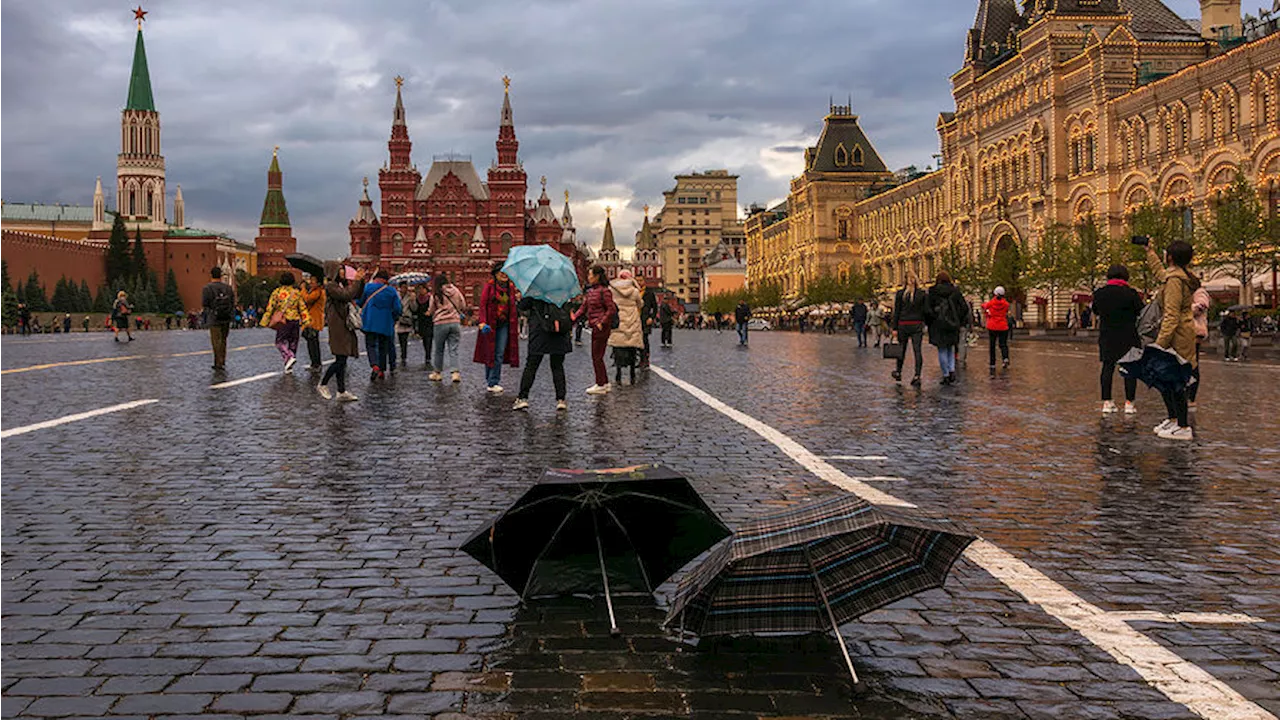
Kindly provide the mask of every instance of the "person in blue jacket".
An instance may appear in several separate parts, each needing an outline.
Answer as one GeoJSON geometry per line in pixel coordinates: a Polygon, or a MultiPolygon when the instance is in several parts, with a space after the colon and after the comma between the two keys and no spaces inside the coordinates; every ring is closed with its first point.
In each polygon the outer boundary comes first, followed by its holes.
{"type": "Polygon", "coordinates": [[[375,274],[372,282],[366,285],[361,303],[363,329],[366,336],[366,350],[371,368],[371,381],[383,378],[391,359],[396,321],[403,312],[402,303],[398,293],[388,285],[389,273],[383,269],[379,269],[375,274]]]}

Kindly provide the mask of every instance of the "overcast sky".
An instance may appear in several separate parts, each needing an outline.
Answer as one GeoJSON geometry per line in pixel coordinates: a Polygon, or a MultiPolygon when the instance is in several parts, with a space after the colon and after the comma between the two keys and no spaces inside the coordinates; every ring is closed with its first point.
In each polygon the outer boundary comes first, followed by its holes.
{"type": "MultiPolygon", "coordinates": [[[[296,0],[195,2],[152,0],[144,29],[155,103],[161,114],[169,196],[182,184],[189,225],[223,231],[250,242],[256,233],[272,146],[279,145],[287,202],[300,249],[323,255],[343,255],[363,176],[374,178],[386,158],[396,75],[401,73],[415,161],[425,175],[433,154],[469,153],[482,174],[493,160],[504,73],[511,75],[515,120],[532,199],[544,174],[558,210],[564,187],[571,190],[579,235],[598,245],[606,205],[614,206],[619,245],[630,245],[645,203],[657,208],[675,173],[723,167],[739,174],[741,204],[779,200],[801,165],[801,149],[815,140],[830,98],[851,99],[872,141],[891,168],[930,165],[937,150],[936,113],[952,109],[948,78],[962,63],[965,30],[972,24],[978,0],[372,0],[296,0]]],[[[0,6],[2,114],[0,183],[5,201],[90,204],[96,175],[113,192],[119,113],[125,102],[135,30],[128,3],[94,0],[6,3],[0,6]]],[[[1169,6],[1187,18],[1199,15],[1197,0],[1169,0],[1169,6]]]]}

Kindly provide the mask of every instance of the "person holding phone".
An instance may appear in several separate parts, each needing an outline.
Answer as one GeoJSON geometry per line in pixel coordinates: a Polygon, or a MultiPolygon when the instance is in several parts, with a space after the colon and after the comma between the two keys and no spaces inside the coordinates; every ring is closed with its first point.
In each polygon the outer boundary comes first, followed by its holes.
{"type": "MultiPolygon", "coordinates": [[[[1196,348],[1197,338],[1193,316],[1193,296],[1201,285],[1200,280],[1188,270],[1194,253],[1192,246],[1184,241],[1174,241],[1165,251],[1163,261],[1147,243],[1148,262],[1153,272],[1162,273],[1163,282],[1156,296],[1162,307],[1162,317],[1157,337],[1153,344],[1159,347],[1172,350],[1192,365],[1193,369],[1199,368],[1196,348]]],[[[1188,390],[1186,386],[1162,391],[1169,417],[1153,430],[1161,438],[1179,441],[1190,441],[1194,439],[1194,433],[1188,422],[1188,390]]]]}
{"type": "Polygon", "coordinates": [[[338,391],[337,400],[344,402],[353,402],[359,399],[346,389],[346,375],[348,359],[359,356],[359,341],[356,331],[347,325],[353,301],[363,296],[365,274],[363,270],[354,271],[353,278],[348,279],[346,269],[340,262],[328,261],[324,266],[325,321],[329,328],[329,345],[334,361],[324,373],[317,387],[317,392],[327,400],[334,397],[328,387],[329,380],[335,380],[338,391]]]}

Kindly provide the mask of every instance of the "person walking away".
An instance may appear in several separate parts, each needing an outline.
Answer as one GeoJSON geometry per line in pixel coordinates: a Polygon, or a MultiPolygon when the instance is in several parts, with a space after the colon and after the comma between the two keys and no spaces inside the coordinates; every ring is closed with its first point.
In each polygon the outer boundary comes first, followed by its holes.
{"type": "MultiPolygon", "coordinates": [[[[1192,309],[1193,295],[1201,285],[1200,280],[1187,269],[1193,257],[1193,247],[1185,241],[1175,241],[1166,248],[1164,262],[1148,244],[1148,261],[1153,272],[1161,271],[1164,279],[1156,297],[1161,302],[1162,316],[1159,332],[1153,345],[1172,350],[1192,364],[1193,372],[1199,366],[1195,353],[1196,337],[1192,309]]],[[[1154,429],[1159,438],[1179,441],[1190,441],[1194,439],[1194,433],[1188,422],[1188,392],[1186,386],[1166,390],[1162,392],[1169,418],[1154,429]]]]}
{"type": "MultiPolygon", "coordinates": [[[[399,351],[399,365],[407,368],[407,356],[409,340],[414,328],[414,319],[412,314],[407,311],[408,300],[412,297],[408,282],[400,282],[397,289],[403,310],[396,320],[395,328],[399,351]]],[[[390,370],[395,371],[397,364],[395,360],[395,347],[391,354],[390,370]]]]}
{"type": "Polygon", "coordinates": [[[222,281],[222,269],[215,265],[210,271],[210,282],[205,285],[201,292],[202,308],[209,329],[213,360],[212,369],[216,371],[225,370],[227,342],[231,323],[235,314],[236,304],[234,288],[222,281]]]}
{"type": "Polygon", "coordinates": [[[309,358],[309,372],[319,372],[322,368],[322,359],[320,343],[320,332],[325,326],[326,314],[326,300],[323,279],[313,276],[309,276],[301,293],[307,316],[307,327],[301,332],[305,341],[309,358]]]}
{"type": "Polygon", "coordinates": [[[672,348],[673,336],[673,330],[675,322],[675,312],[670,301],[662,302],[658,310],[658,321],[661,329],[660,342],[661,346],[665,348],[672,348]]]}
{"type": "Polygon", "coordinates": [[[981,305],[986,315],[986,321],[985,326],[988,333],[989,357],[989,368],[994,370],[996,366],[996,350],[999,345],[1003,368],[1007,369],[1010,365],[1009,342],[1010,328],[1008,314],[1009,316],[1010,304],[1006,298],[1006,289],[1002,286],[997,286],[992,298],[981,305]]]}
{"type": "Polygon", "coordinates": [[[19,330],[21,335],[25,337],[31,335],[31,311],[25,303],[19,303],[17,307],[19,330]]]}
{"type": "MultiPolygon", "coordinates": [[[[883,316],[883,312],[878,301],[873,299],[867,306],[867,310],[865,326],[873,336],[874,342],[874,347],[880,347],[883,334],[882,328],[883,316]]],[[[864,347],[866,342],[864,329],[864,347]]]]}
{"type": "Polygon", "coordinates": [[[275,346],[280,353],[284,362],[284,372],[289,373],[296,364],[296,354],[302,327],[307,324],[307,310],[300,291],[295,285],[293,273],[283,272],[280,277],[280,285],[271,294],[260,323],[261,327],[271,327],[276,331],[275,346]]]}
{"type": "Polygon", "coordinates": [[[374,381],[385,378],[385,374],[393,362],[393,339],[396,321],[403,310],[399,296],[393,288],[388,284],[389,274],[385,269],[380,269],[375,272],[373,282],[366,284],[360,304],[362,309],[362,324],[366,342],[366,352],[371,369],[370,380],[374,381]]]}
{"type": "Polygon", "coordinates": [[[611,332],[606,344],[612,348],[615,366],[615,385],[621,385],[622,372],[624,367],[629,370],[630,382],[634,386],[636,367],[643,349],[643,331],[642,324],[643,294],[637,282],[630,271],[622,271],[617,279],[610,283],[610,287],[619,317],[618,327],[611,332]]]}
{"type": "Polygon", "coordinates": [[[740,347],[748,345],[749,322],[751,318],[751,310],[745,300],[741,300],[735,309],[735,318],[740,347]]]}
{"type": "Polygon", "coordinates": [[[714,322],[717,333],[722,332],[723,326],[723,312],[715,312],[713,315],[714,322]]]}
{"type": "Polygon", "coordinates": [[[956,383],[956,348],[968,309],[961,294],[951,281],[950,274],[944,271],[937,274],[936,283],[928,291],[928,309],[926,314],[929,328],[929,342],[936,347],[942,375],[941,384],[950,385],[956,383]]]}
{"type": "Polygon", "coordinates": [[[466,311],[466,301],[459,289],[448,281],[446,274],[442,272],[436,275],[432,282],[432,290],[429,301],[428,311],[432,318],[433,326],[433,336],[432,371],[428,379],[438,382],[442,380],[442,374],[447,367],[451,373],[452,383],[459,383],[461,378],[458,360],[458,351],[461,333],[461,320],[466,311]]]}
{"type": "Polygon", "coordinates": [[[111,319],[114,332],[114,341],[119,342],[119,333],[121,329],[125,330],[129,343],[134,340],[131,332],[129,320],[132,310],[128,303],[127,293],[121,289],[118,293],[112,308],[111,319]]]}
{"type": "Polygon", "coordinates": [[[870,313],[866,304],[860,298],[854,305],[850,313],[851,322],[852,322],[858,348],[867,348],[867,324],[870,313]]]}
{"type": "Polygon", "coordinates": [[[927,292],[919,286],[918,278],[913,271],[909,270],[906,285],[896,293],[890,323],[892,334],[891,338],[902,344],[903,355],[896,359],[896,368],[892,374],[894,380],[900,382],[908,344],[913,345],[914,361],[914,376],[910,384],[917,387],[921,385],[921,376],[923,360],[921,344],[927,316],[929,300],[927,292]]]}
{"type": "Polygon", "coordinates": [[[604,268],[598,265],[592,267],[589,273],[590,283],[584,294],[583,302],[574,316],[575,321],[585,320],[592,332],[591,353],[595,383],[585,391],[591,395],[602,395],[608,393],[610,389],[607,370],[604,360],[604,356],[612,330],[614,322],[618,321],[619,310],[613,298],[604,268]]]}
{"type": "Polygon", "coordinates": [[[429,310],[431,289],[429,283],[423,283],[415,286],[407,301],[406,312],[414,318],[415,329],[422,341],[424,352],[424,364],[428,372],[433,371],[432,358],[432,346],[433,324],[429,310]]]}
{"type": "Polygon", "coordinates": [[[334,361],[324,373],[317,387],[317,392],[327,400],[333,397],[328,385],[331,379],[336,381],[338,401],[351,402],[357,401],[358,397],[346,389],[346,372],[349,358],[356,358],[359,354],[359,339],[356,331],[348,325],[349,316],[355,309],[353,302],[363,297],[365,272],[358,269],[350,281],[346,276],[346,270],[341,263],[330,261],[324,264],[324,274],[327,279],[324,287],[325,303],[325,320],[329,328],[329,345],[334,361]]]}
{"type": "Polygon", "coordinates": [[[1224,361],[1229,362],[1238,362],[1240,351],[1240,341],[1239,336],[1240,322],[1231,311],[1226,311],[1221,319],[1219,329],[1223,339],[1224,351],[1224,361]]]}
{"type": "MultiPolygon", "coordinates": [[[[1101,386],[1102,413],[1112,414],[1120,411],[1113,400],[1112,387],[1117,364],[1131,349],[1141,347],[1142,343],[1137,328],[1137,321],[1144,307],[1140,293],[1129,285],[1130,272],[1126,266],[1117,264],[1108,269],[1106,284],[1093,292],[1092,311],[1098,322],[1099,359],[1102,365],[1100,382],[1101,386]]],[[[1123,375],[1125,398],[1124,413],[1130,415],[1137,413],[1135,402],[1137,385],[1137,377],[1123,375]]]]}
{"type": "Polygon", "coordinates": [[[1193,376],[1194,382],[1188,389],[1188,409],[1192,411],[1196,410],[1198,393],[1201,386],[1201,377],[1199,361],[1202,344],[1207,338],[1209,333],[1207,316],[1212,300],[1206,289],[1202,286],[1195,290],[1192,299],[1192,312],[1196,335],[1195,354],[1196,361],[1193,376]]]}
{"type": "Polygon", "coordinates": [[[518,411],[528,409],[528,398],[544,356],[549,356],[555,394],[557,411],[567,410],[567,385],[564,367],[565,357],[573,348],[571,333],[575,324],[568,310],[539,299],[525,297],[518,302],[517,311],[528,316],[528,355],[513,410],[518,411]]]}
{"type": "Polygon", "coordinates": [[[1253,320],[1248,309],[1241,311],[1239,333],[1239,352],[1235,362],[1247,361],[1253,333],[1253,320]]]}
{"type": "Polygon", "coordinates": [[[519,367],[519,354],[518,313],[516,291],[509,278],[501,269],[501,263],[495,263],[490,270],[491,279],[483,288],[477,312],[479,327],[474,353],[473,362],[485,365],[485,379],[488,392],[494,395],[501,395],[504,391],[500,383],[503,363],[515,367],[519,367]]]}
{"type": "Polygon", "coordinates": [[[642,326],[643,348],[639,362],[641,369],[646,369],[650,366],[651,344],[651,332],[655,324],[657,324],[658,306],[657,298],[653,289],[649,287],[647,282],[636,279],[642,289],[642,310],[641,314],[642,326]]]}
{"type": "Polygon", "coordinates": [[[1086,306],[1080,311],[1080,320],[1081,328],[1087,331],[1092,329],[1093,317],[1091,309],[1086,306]]]}

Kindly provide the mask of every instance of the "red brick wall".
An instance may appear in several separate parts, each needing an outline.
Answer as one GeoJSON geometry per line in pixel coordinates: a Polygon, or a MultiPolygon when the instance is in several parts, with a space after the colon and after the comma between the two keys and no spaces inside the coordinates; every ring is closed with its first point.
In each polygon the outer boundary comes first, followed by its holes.
{"type": "Polygon", "coordinates": [[[105,281],[105,247],[90,245],[80,242],[4,229],[0,236],[0,255],[7,263],[11,282],[16,286],[25,282],[34,268],[46,290],[46,295],[50,297],[59,278],[63,276],[79,285],[82,280],[87,282],[94,294],[105,281]]]}

